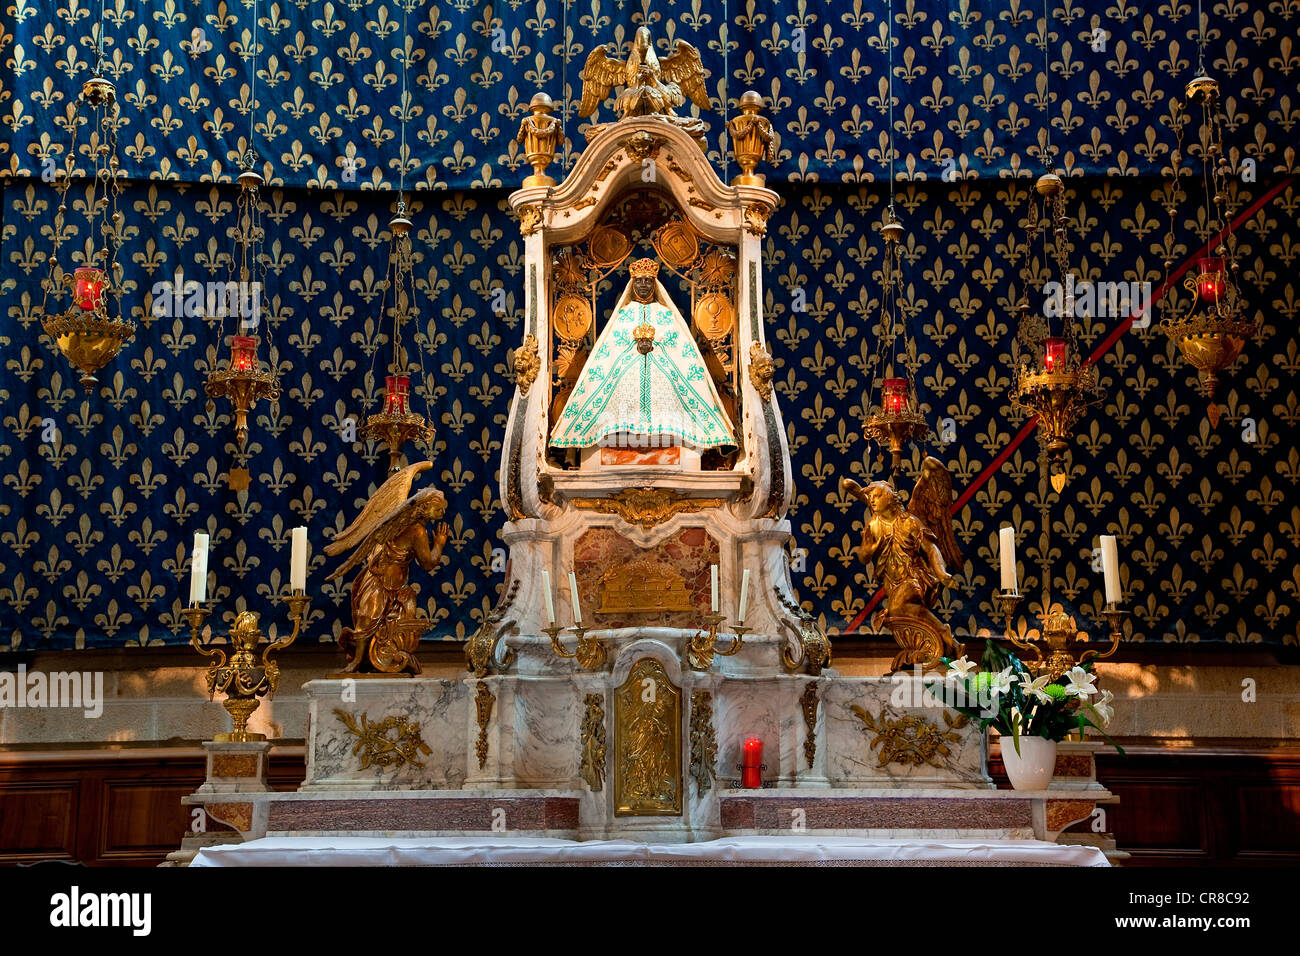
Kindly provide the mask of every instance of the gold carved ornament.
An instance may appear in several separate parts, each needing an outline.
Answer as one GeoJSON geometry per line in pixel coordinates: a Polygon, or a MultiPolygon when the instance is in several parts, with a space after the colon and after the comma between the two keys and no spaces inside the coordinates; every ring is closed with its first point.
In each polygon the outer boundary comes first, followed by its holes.
{"type": "Polygon", "coordinates": [[[751,346],[750,353],[749,376],[754,388],[763,402],[769,402],[773,392],[772,382],[775,370],[774,361],[771,355],[761,343],[755,341],[751,346]]]}
{"type": "Polygon", "coordinates": [[[522,395],[526,395],[535,381],[540,371],[541,365],[537,337],[530,333],[525,338],[521,346],[515,353],[513,364],[517,383],[522,395]]]}
{"type": "Polygon", "coordinates": [[[592,793],[602,791],[606,770],[606,736],[604,702],[604,694],[590,693],[584,697],[585,709],[580,735],[581,749],[580,771],[582,776],[592,793]]]}
{"type": "Polygon", "coordinates": [[[949,628],[932,613],[943,587],[951,586],[954,575],[948,572],[945,561],[958,568],[963,562],[952,527],[951,508],[953,499],[951,477],[941,462],[927,455],[906,508],[898,491],[887,481],[874,481],[864,489],[851,479],[841,478],[839,485],[841,492],[866,504],[861,543],[853,554],[867,567],[873,577],[883,581],[885,606],[872,625],[888,629],[901,649],[892,662],[890,673],[915,664],[927,669],[936,667],[946,652],[960,657],[963,647],[955,641],[949,628]]]}
{"type": "Polygon", "coordinates": [[[961,742],[961,735],[955,732],[969,724],[969,717],[959,713],[954,717],[949,711],[943,710],[943,728],[917,714],[908,714],[896,719],[883,716],[875,718],[860,706],[853,705],[850,709],[874,735],[870,745],[871,750],[879,749],[878,766],[897,764],[905,766],[928,766],[943,768],[941,759],[952,753],[949,744],[961,742]]]}
{"type": "Polygon", "coordinates": [[[360,755],[359,769],[364,770],[372,766],[387,768],[409,764],[416,767],[424,767],[419,758],[420,754],[429,755],[432,751],[422,739],[420,724],[400,715],[392,715],[375,724],[371,724],[365,711],[360,714],[359,721],[353,714],[336,708],[333,712],[343,724],[348,733],[358,738],[352,749],[353,756],[360,755]]]}
{"type": "Polygon", "coordinates": [[[665,488],[628,488],[606,498],[576,498],[571,501],[575,507],[600,513],[617,515],[625,521],[646,528],[653,527],[680,513],[695,513],[707,507],[722,507],[725,503],[721,498],[689,498],[684,494],[665,488]]]}
{"type": "Polygon", "coordinates": [[[517,212],[520,222],[521,233],[525,236],[529,236],[536,232],[542,221],[542,214],[540,206],[533,204],[524,204],[519,207],[517,212]]]}
{"type": "Polygon", "coordinates": [[[466,642],[465,651],[467,669],[477,678],[485,677],[488,673],[506,668],[514,661],[515,653],[509,649],[498,659],[497,648],[503,633],[513,622],[500,625],[506,609],[512,605],[520,587],[519,579],[512,579],[508,586],[501,589],[497,604],[487,614],[480,625],[466,642]]]}
{"type": "Polygon", "coordinates": [[[765,236],[767,232],[767,221],[773,209],[765,204],[753,203],[746,206],[744,212],[744,229],[752,235],[759,237],[765,236]]]}
{"type": "Polygon", "coordinates": [[[798,603],[780,592],[779,588],[772,588],[778,600],[799,621],[798,638],[795,644],[798,653],[792,651],[789,643],[782,645],[781,652],[783,665],[788,672],[795,672],[802,668],[811,676],[819,676],[824,668],[832,664],[832,652],[831,643],[813,615],[798,603]]]}
{"type": "Polygon", "coordinates": [[[625,682],[614,691],[615,736],[614,803],[616,816],[681,815],[682,809],[681,753],[681,690],[672,684],[662,666],[652,658],[642,658],[633,665],[625,682]]]}
{"type": "Polygon", "coordinates": [[[713,723],[712,694],[707,691],[694,691],[691,698],[690,739],[690,774],[695,780],[698,794],[702,795],[710,789],[716,776],[716,760],[718,748],[713,723]]]}
{"type": "Polygon", "coordinates": [[[813,769],[816,752],[816,739],[815,732],[818,704],[817,685],[815,681],[809,681],[800,699],[801,710],[803,714],[806,730],[804,750],[808,768],[813,769]]]}
{"type": "Polygon", "coordinates": [[[493,709],[496,699],[485,682],[479,681],[476,687],[475,703],[476,707],[476,716],[479,732],[476,742],[475,750],[480,770],[485,766],[489,750],[489,745],[487,729],[490,723],[493,709]]]}

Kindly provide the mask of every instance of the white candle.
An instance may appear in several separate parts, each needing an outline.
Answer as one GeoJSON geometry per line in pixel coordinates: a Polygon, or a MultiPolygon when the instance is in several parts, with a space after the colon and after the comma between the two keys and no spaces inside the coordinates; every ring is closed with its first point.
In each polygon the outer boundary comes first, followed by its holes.
{"type": "Polygon", "coordinates": [[[304,525],[291,530],[291,553],[290,588],[293,593],[300,593],[305,592],[307,568],[307,529],[304,525]]]}
{"type": "Polygon", "coordinates": [[[711,567],[711,608],[712,612],[717,613],[719,609],[719,570],[718,565],[714,564],[711,567]]]}
{"type": "Polygon", "coordinates": [[[1011,525],[1000,528],[999,537],[999,546],[1001,577],[1001,587],[1004,592],[1018,593],[1018,584],[1016,570],[1015,537],[1015,530],[1011,525]]]}
{"type": "Polygon", "coordinates": [[[207,565],[209,542],[209,535],[201,532],[196,532],[194,538],[190,584],[190,606],[202,603],[206,599],[207,565]]]}
{"type": "Polygon", "coordinates": [[[548,624],[554,625],[555,620],[555,616],[551,584],[549,570],[543,569],[542,574],[545,602],[548,624]]]}
{"type": "Polygon", "coordinates": [[[750,572],[749,569],[744,569],[742,577],[741,591],[739,601],[739,607],[737,617],[737,623],[743,625],[747,609],[750,572]]]}
{"type": "Polygon", "coordinates": [[[1102,535],[1100,538],[1104,579],[1105,599],[1108,604],[1118,604],[1121,597],[1121,592],[1119,580],[1119,568],[1116,538],[1112,535],[1102,535]]]}
{"type": "Polygon", "coordinates": [[[571,571],[569,577],[574,624],[576,625],[581,624],[581,614],[578,587],[575,573],[571,571]]]}

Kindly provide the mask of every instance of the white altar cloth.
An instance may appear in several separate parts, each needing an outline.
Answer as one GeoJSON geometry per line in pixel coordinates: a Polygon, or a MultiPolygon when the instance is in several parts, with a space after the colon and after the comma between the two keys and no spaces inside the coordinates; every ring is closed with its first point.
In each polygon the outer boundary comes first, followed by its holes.
{"type": "Polygon", "coordinates": [[[267,866],[523,866],[546,865],[577,866],[681,866],[770,865],[821,866],[1109,866],[1104,854],[1096,847],[1063,845],[1033,840],[976,841],[964,840],[872,839],[849,837],[788,835],[735,837],[695,843],[653,845],[630,841],[580,841],[526,837],[452,837],[432,838],[334,837],[266,837],[239,844],[201,848],[190,865],[200,867],[267,866]]]}

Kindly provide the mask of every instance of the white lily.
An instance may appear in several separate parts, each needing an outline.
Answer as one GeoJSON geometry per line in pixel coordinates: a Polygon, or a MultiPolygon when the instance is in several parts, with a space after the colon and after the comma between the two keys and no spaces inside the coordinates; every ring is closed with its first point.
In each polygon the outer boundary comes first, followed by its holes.
{"type": "Polygon", "coordinates": [[[1102,693],[1101,699],[1089,705],[1097,716],[1100,729],[1104,730],[1108,727],[1112,720],[1114,715],[1114,709],[1109,705],[1114,698],[1113,694],[1108,689],[1102,693]]]}
{"type": "Polygon", "coordinates": [[[1087,698],[1097,693],[1098,689],[1095,685],[1096,676],[1088,672],[1082,667],[1076,666],[1069,671],[1067,675],[1069,681],[1065,686],[1066,693],[1081,698],[1087,698]]]}
{"type": "Polygon", "coordinates": [[[1035,679],[1031,679],[1027,673],[1020,676],[1021,692],[1027,697],[1032,697],[1044,703],[1049,703],[1053,700],[1043,689],[1050,683],[1050,679],[1046,674],[1035,679]]]}
{"type": "Polygon", "coordinates": [[[990,693],[995,696],[1000,696],[1006,694],[1012,688],[1012,678],[1013,670],[1011,667],[1007,667],[992,677],[989,686],[990,693]]]}
{"type": "Polygon", "coordinates": [[[968,660],[964,655],[948,664],[950,674],[964,679],[973,672],[977,670],[977,664],[968,660]]]}

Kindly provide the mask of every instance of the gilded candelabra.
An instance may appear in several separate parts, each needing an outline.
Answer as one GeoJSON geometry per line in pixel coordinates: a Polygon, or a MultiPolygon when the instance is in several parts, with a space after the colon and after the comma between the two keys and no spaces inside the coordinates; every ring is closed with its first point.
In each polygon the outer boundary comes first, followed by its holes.
{"type": "Polygon", "coordinates": [[[233,732],[214,735],[216,742],[246,742],[266,740],[265,735],[247,731],[247,724],[263,697],[271,698],[278,686],[279,667],[270,654],[292,644],[298,638],[311,598],[303,593],[293,593],[287,599],[293,628],[288,637],[268,643],[259,657],[255,652],[263,637],[258,622],[259,616],[255,612],[243,611],[238,614],[228,636],[233,652],[229,657],[223,648],[203,646],[198,640],[211,609],[195,604],[183,610],[190,626],[192,647],[215,661],[207,669],[206,684],[210,697],[219,691],[227,695],[223,705],[233,720],[233,732]]]}
{"type": "Polygon", "coordinates": [[[712,612],[704,615],[704,627],[697,631],[688,641],[685,649],[687,662],[691,669],[698,671],[710,670],[715,656],[732,656],[738,653],[741,648],[744,636],[750,629],[742,625],[733,625],[730,629],[733,635],[731,643],[724,649],[717,646],[719,627],[726,618],[722,613],[712,612]]]}
{"type": "Polygon", "coordinates": [[[581,669],[589,671],[597,671],[604,668],[608,660],[607,649],[603,641],[598,638],[587,636],[592,629],[579,623],[567,628],[555,623],[542,629],[550,638],[552,648],[558,657],[569,659],[576,659],[581,669]],[[577,644],[573,653],[565,649],[558,636],[566,630],[572,630],[577,636],[577,644]]]}
{"type": "Polygon", "coordinates": [[[1034,653],[1035,661],[1026,663],[1033,669],[1046,674],[1053,683],[1073,668],[1089,661],[1108,658],[1116,652],[1123,637],[1123,621],[1129,612],[1114,603],[1106,603],[1101,613],[1109,625],[1110,647],[1103,651],[1092,649],[1086,650],[1076,659],[1069,648],[1072,643],[1088,641],[1087,635],[1080,631],[1073,617],[1057,606],[1044,615],[1042,622],[1042,642],[1049,652],[1046,658],[1038,641],[1022,639],[1013,627],[1014,618],[1023,598],[1020,592],[1000,590],[993,597],[999,614],[1004,620],[1004,633],[1008,640],[1018,648],[1034,653]]]}

